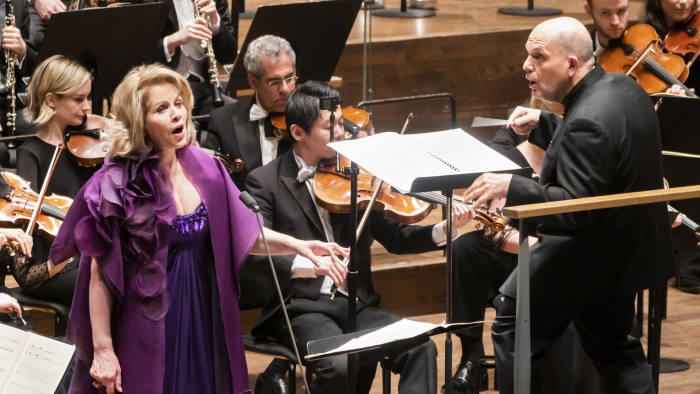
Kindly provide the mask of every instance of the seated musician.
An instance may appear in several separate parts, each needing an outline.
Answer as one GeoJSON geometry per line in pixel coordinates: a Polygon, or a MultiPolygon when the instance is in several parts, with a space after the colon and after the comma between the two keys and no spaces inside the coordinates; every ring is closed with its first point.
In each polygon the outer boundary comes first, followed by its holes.
{"type": "MultiPolygon", "coordinates": [[[[266,227],[304,239],[332,239],[343,245],[349,245],[352,235],[349,226],[350,215],[330,213],[319,205],[313,194],[313,173],[322,160],[334,158],[336,153],[327,146],[331,129],[337,141],[345,138],[342,111],[336,110],[335,124],[330,125],[330,112],[319,108],[319,97],[340,96],[335,89],[317,82],[307,82],[296,89],[289,98],[286,110],[287,125],[294,140],[293,149],[264,166],[254,170],[247,176],[246,187],[260,205],[266,227]]],[[[332,281],[327,277],[316,275],[312,266],[297,256],[275,257],[275,265],[288,301],[286,305],[302,358],[306,353],[306,342],[344,333],[348,301],[342,286],[334,300],[330,299],[332,281]]],[[[386,218],[379,212],[372,212],[358,243],[358,281],[357,330],[387,325],[401,318],[379,308],[379,296],[373,289],[370,267],[370,246],[374,238],[393,253],[416,253],[436,249],[445,239],[444,221],[434,226],[414,226],[401,224],[386,218]]],[[[399,393],[436,393],[436,347],[432,341],[426,341],[391,358],[387,366],[400,375],[399,393]]],[[[310,383],[311,393],[332,393],[345,391],[346,379],[354,379],[359,394],[369,392],[376,369],[377,357],[360,355],[358,376],[347,376],[347,356],[332,357],[313,363],[314,379],[310,383]]],[[[254,329],[254,333],[264,333],[275,337],[277,341],[291,346],[278,302],[274,300],[264,307],[260,325],[254,329]]],[[[453,214],[455,228],[462,226],[473,217],[473,212],[462,207],[456,207],[453,214]]]]}
{"type": "MultiPolygon", "coordinates": [[[[646,23],[654,27],[663,41],[669,33],[684,31],[690,26],[693,19],[698,11],[698,4],[697,0],[647,0],[645,6],[644,11],[640,18],[640,23],[646,23]]],[[[697,89],[700,85],[700,66],[690,66],[688,77],[683,83],[690,89],[697,89]]],[[[684,94],[682,86],[675,85],[668,90],[669,93],[684,94]]],[[[688,55],[687,61],[691,60],[692,55],[688,55]]]]}
{"type": "MultiPolygon", "coordinates": [[[[230,10],[227,0],[197,0],[202,16],[195,19],[192,0],[136,0],[135,3],[147,3],[159,1],[172,6],[167,19],[163,38],[159,40],[155,49],[158,61],[174,69],[186,77],[195,96],[195,104],[192,115],[210,114],[213,109],[213,90],[209,82],[208,61],[206,50],[201,44],[202,40],[211,40],[216,61],[220,64],[228,64],[233,62],[237,53],[238,14],[237,9],[230,10]]],[[[222,93],[222,98],[228,102],[233,100],[222,93]]]]}
{"type": "Polygon", "coordinates": [[[281,131],[275,128],[270,121],[271,116],[283,114],[289,95],[296,87],[296,55],[290,44],[283,38],[271,35],[264,35],[249,43],[244,59],[248,82],[255,94],[248,99],[229,104],[212,112],[208,130],[208,136],[202,146],[220,151],[237,165],[232,180],[243,191],[247,174],[254,169],[271,161],[288,150],[291,145],[291,140],[281,138],[281,131]]]}
{"type": "MultiPolygon", "coordinates": [[[[36,66],[37,57],[36,40],[30,34],[30,16],[27,2],[22,0],[11,0],[15,22],[9,26],[4,25],[7,8],[5,2],[0,3],[0,19],[3,23],[2,33],[0,35],[3,50],[0,53],[0,63],[2,70],[2,83],[5,87],[0,95],[0,128],[5,136],[12,134],[28,134],[36,131],[36,127],[28,123],[21,112],[25,105],[17,98],[17,94],[24,91],[23,76],[30,76],[36,66]],[[8,111],[10,110],[9,93],[6,86],[7,66],[6,51],[14,55],[14,67],[15,89],[15,125],[12,130],[8,127],[7,118],[8,111]]],[[[5,145],[0,143],[0,165],[7,167],[10,163],[10,157],[5,145]]]]}
{"type": "MultiPolygon", "coordinates": [[[[89,97],[91,86],[91,74],[81,65],[61,55],[56,55],[47,59],[38,66],[28,88],[28,103],[25,113],[29,121],[36,123],[39,128],[36,136],[26,139],[18,149],[17,156],[17,174],[29,182],[33,191],[39,191],[47,174],[55,147],[64,141],[64,131],[66,127],[79,125],[90,108],[89,97]]],[[[48,253],[52,242],[44,237],[35,236],[29,264],[19,264],[19,253],[10,258],[14,276],[19,284],[34,297],[54,301],[70,307],[77,273],[77,261],[53,262],[48,261],[48,253]]],[[[68,152],[63,152],[59,157],[52,177],[47,188],[47,195],[55,194],[72,198],[96,169],[82,167],[69,158],[68,152]]]]}
{"type": "Polygon", "coordinates": [[[610,40],[619,40],[623,36],[628,24],[628,12],[629,4],[628,0],[587,0],[584,6],[586,13],[593,18],[595,27],[591,32],[594,48],[594,54],[597,59],[611,44],[610,40]]]}
{"type": "MultiPolygon", "coordinates": [[[[234,165],[232,179],[239,189],[245,190],[245,182],[247,174],[254,169],[266,164],[291,148],[291,139],[282,137],[281,131],[273,126],[270,119],[273,114],[283,114],[289,95],[296,86],[296,55],[290,44],[283,38],[271,35],[264,35],[254,40],[248,45],[244,58],[244,62],[250,87],[256,93],[248,99],[229,103],[213,111],[209,120],[207,137],[203,140],[203,146],[223,153],[234,165]]],[[[243,266],[239,274],[242,288],[242,296],[249,300],[243,303],[263,304],[274,295],[267,278],[243,266]]],[[[275,359],[263,374],[258,377],[255,386],[255,394],[272,394],[287,393],[289,389],[283,375],[290,369],[287,360],[275,359]]]]}

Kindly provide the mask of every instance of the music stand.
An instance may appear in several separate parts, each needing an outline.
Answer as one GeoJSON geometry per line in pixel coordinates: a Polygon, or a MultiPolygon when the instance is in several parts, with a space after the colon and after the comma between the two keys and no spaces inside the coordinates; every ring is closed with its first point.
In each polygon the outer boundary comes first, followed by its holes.
{"type": "Polygon", "coordinates": [[[498,12],[504,14],[520,16],[550,16],[562,14],[562,10],[555,8],[540,7],[536,8],[534,6],[534,0],[528,0],[528,4],[527,7],[507,7],[499,8],[498,12]]]}
{"type": "Polygon", "coordinates": [[[247,73],[243,64],[243,58],[251,41],[263,35],[270,34],[285,38],[296,52],[296,72],[302,82],[308,80],[329,81],[335,69],[360,8],[362,1],[354,0],[325,1],[262,6],[258,7],[243,44],[235,61],[229,78],[228,89],[229,96],[236,97],[236,90],[248,88],[247,73]]]}
{"type": "MultiPolygon", "coordinates": [[[[664,174],[672,187],[700,184],[700,139],[689,129],[685,120],[700,110],[700,99],[682,96],[661,94],[657,97],[661,100],[657,112],[661,135],[664,174]]],[[[652,368],[652,376],[658,390],[659,373],[677,372],[689,369],[690,365],[684,360],[660,357],[661,320],[666,318],[666,310],[667,296],[665,287],[649,290],[649,325],[648,346],[652,368]]],[[[693,232],[682,226],[672,231],[674,245],[679,248],[693,249],[698,241],[693,232]]],[[[695,200],[679,200],[670,205],[692,218],[700,218],[700,207],[695,200]]]]}
{"type": "Polygon", "coordinates": [[[155,61],[156,47],[164,28],[170,5],[161,3],[144,4],[105,8],[94,8],[54,14],[50,20],[39,57],[40,61],[56,54],[62,54],[79,62],[93,73],[92,89],[93,113],[102,113],[103,98],[109,97],[126,73],[134,66],[155,61]]]}
{"type": "Polygon", "coordinates": [[[383,394],[390,394],[390,369],[382,362],[393,355],[397,355],[423,343],[430,337],[436,335],[483,324],[483,322],[458,323],[434,325],[403,319],[402,320],[383,326],[320,339],[307,342],[307,355],[303,358],[307,361],[314,361],[329,357],[341,355],[350,355],[360,353],[375,353],[382,366],[383,385],[383,394]]]}
{"type": "Polygon", "coordinates": [[[245,10],[245,0],[240,0],[239,20],[240,19],[252,19],[254,16],[256,12],[255,10],[245,10]]]}
{"type": "Polygon", "coordinates": [[[372,15],[380,17],[401,18],[416,18],[431,17],[436,15],[436,12],[434,10],[426,9],[409,9],[407,6],[407,0],[401,0],[400,8],[388,8],[380,9],[372,11],[372,15]]]}

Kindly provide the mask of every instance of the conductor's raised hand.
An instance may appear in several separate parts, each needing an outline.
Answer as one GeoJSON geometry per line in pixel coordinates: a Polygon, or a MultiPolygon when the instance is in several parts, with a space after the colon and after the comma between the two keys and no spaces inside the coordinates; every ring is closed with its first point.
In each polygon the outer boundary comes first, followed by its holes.
{"type": "Polygon", "coordinates": [[[114,352],[113,348],[109,347],[104,349],[95,349],[94,352],[92,365],[89,372],[91,376],[94,380],[93,385],[97,388],[105,387],[107,393],[110,394],[117,392],[122,392],[121,370],[118,358],[114,352]]]}
{"type": "Polygon", "coordinates": [[[480,208],[486,206],[488,201],[499,199],[507,196],[509,186],[512,178],[512,174],[506,174],[484,173],[475,180],[465,191],[463,195],[464,201],[473,201],[473,208],[480,208]]]}
{"type": "Polygon", "coordinates": [[[538,125],[541,112],[541,110],[520,106],[518,106],[511,114],[507,122],[506,126],[514,130],[517,134],[524,135],[528,135],[538,125]]]}

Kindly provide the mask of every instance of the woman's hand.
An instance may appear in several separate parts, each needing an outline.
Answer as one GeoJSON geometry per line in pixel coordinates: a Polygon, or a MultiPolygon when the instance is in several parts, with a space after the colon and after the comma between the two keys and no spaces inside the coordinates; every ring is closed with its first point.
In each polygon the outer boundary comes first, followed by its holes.
{"type": "Polygon", "coordinates": [[[337,256],[347,257],[350,253],[349,248],[344,248],[335,243],[330,243],[318,241],[311,241],[295,240],[293,247],[294,247],[296,254],[301,255],[310,259],[316,267],[316,271],[317,275],[326,275],[330,277],[337,286],[341,285],[344,281],[347,274],[347,268],[337,256]]]}
{"type": "Polygon", "coordinates": [[[0,293],[0,312],[2,312],[11,315],[15,314],[21,318],[22,314],[21,308],[19,304],[16,299],[4,293],[0,293]]]}
{"type": "Polygon", "coordinates": [[[102,349],[95,349],[93,357],[92,365],[89,372],[91,376],[94,380],[93,384],[96,388],[105,387],[107,393],[111,394],[117,392],[122,392],[121,374],[121,370],[117,356],[114,352],[113,347],[109,346],[102,349]]]}
{"type": "Polygon", "coordinates": [[[21,253],[30,258],[33,245],[33,238],[20,229],[16,228],[0,228],[0,248],[4,245],[9,242],[15,242],[19,246],[21,253]]]}

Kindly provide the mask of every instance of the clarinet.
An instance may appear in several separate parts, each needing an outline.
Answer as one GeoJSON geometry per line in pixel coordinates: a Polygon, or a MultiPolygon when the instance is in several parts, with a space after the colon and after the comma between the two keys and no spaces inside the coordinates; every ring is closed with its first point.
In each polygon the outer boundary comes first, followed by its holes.
{"type": "MultiPolygon", "coordinates": [[[[6,135],[11,136],[15,134],[16,126],[16,93],[15,88],[16,80],[14,64],[15,64],[15,52],[6,49],[5,52],[6,67],[5,78],[5,83],[7,99],[7,105],[6,122],[7,130],[6,135]]],[[[5,22],[7,27],[13,26],[14,12],[11,0],[5,0],[6,15],[5,22]]]]}
{"type": "MultiPolygon", "coordinates": [[[[211,40],[202,40],[201,44],[202,48],[206,48],[206,55],[208,59],[208,68],[209,80],[213,93],[213,107],[221,107],[224,103],[221,93],[221,89],[218,77],[218,68],[211,40]]],[[[208,22],[209,18],[202,15],[198,4],[198,0],[193,0],[195,18],[202,17],[208,22]]]]}

